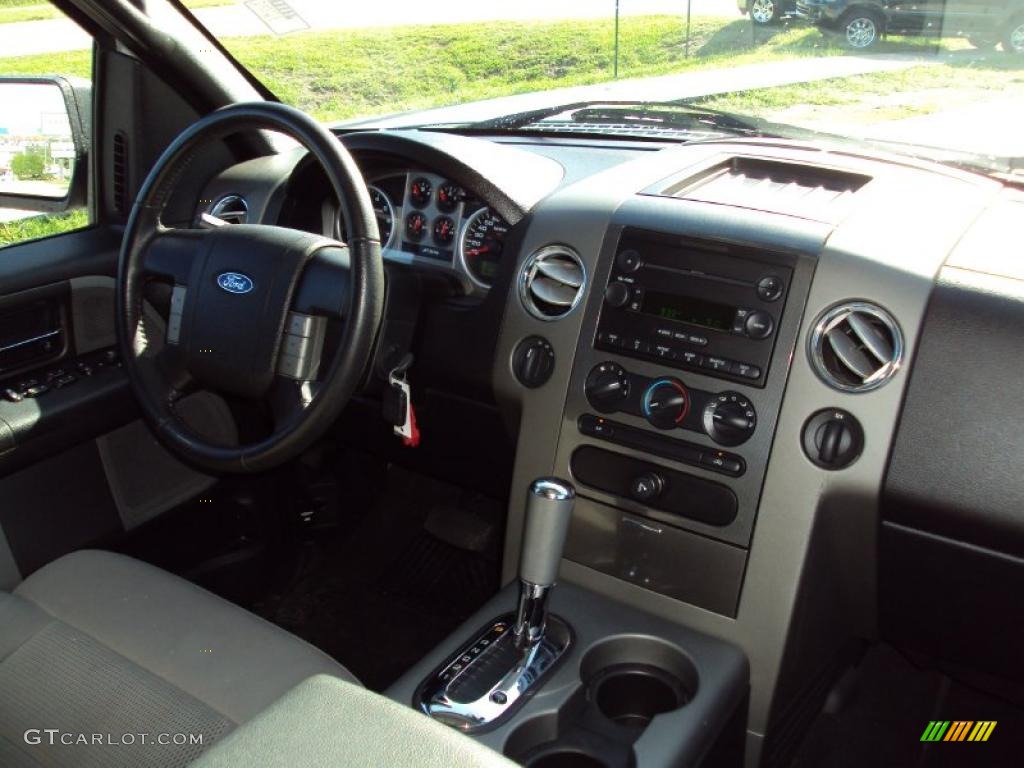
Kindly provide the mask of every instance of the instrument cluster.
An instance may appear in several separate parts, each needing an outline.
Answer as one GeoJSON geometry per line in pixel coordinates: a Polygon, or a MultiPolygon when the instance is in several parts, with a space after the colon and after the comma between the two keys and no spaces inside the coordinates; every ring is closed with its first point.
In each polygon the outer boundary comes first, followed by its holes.
{"type": "Polygon", "coordinates": [[[486,290],[492,285],[498,272],[509,226],[502,218],[471,193],[456,183],[429,172],[410,171],[373,178],[368,185],[371,200],[378,222],[385,257],[393,260],[446,268],[468,279],[477,290],[486,290]]]}

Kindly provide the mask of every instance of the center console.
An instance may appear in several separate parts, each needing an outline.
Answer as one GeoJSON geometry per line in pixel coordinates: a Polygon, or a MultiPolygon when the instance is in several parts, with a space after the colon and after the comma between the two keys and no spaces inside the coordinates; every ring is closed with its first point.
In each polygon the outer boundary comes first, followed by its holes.
{"type": "Polygon", "coordinates": [[[589,502],[576,513],[565,556],[583,565],[726,616],[735,616],[751,537],[786,378],[814,261],[796,248],[749,245],[673,232],[673,222],[652,220],[649,200],[626,204],[608,234],[575,355],[555,465],[568,470],[589,502]]]}
{"type": "Polygon", "coordinates": [[[635,610],[571,584],[554,586],[575,497],[573,486],[557,478],[543,478],[531,484],[525,518],[517,610],[508,614],[514,596],[510,585],[387,692],[390,697],[480,741],[528,768],[586,767],[627,768],[638,765],[741,766],[743,759],[749,673],[745,656],[734,646],[635,610]]]}

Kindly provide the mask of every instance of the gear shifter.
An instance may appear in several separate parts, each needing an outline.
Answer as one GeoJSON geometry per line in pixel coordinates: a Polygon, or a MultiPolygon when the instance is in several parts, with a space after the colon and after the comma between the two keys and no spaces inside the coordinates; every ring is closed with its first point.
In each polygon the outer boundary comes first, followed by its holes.
{"type": "Polygon", "coordinates": [[[499,617],[444,662],[420,687],[417,697],[420,708],[434,718],[467,732],[479,730],[507,715],[537,689],[547,674],[570,646],[571,630],[560,618],[547,613],[547,600],[556,580],[575,500],[575,492],[571,484],[556,478],[541,478],[531,484],[527,497],[519,572],[519,595],[516,613],[499,617]]]}
{"type": "Polygon", "coordinates": [[[531,484],[528,494],[519,570],[520,592],[515,624],[513,630],[516,642],[520,647],[537,642],[543,636],[546,620],[546,606],[548,595],[556,580],[575,500],[575,490],[571,485],[556,478],[542,478],[531,484]]]}

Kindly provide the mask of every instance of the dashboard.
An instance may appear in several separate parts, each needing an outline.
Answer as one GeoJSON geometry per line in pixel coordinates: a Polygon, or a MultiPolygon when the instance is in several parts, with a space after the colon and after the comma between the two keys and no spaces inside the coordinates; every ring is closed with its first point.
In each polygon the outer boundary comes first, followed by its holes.
{"type": "MultiPolygon", "coordinates": [[[[914,377],[919,353],[948,379],[961,316],[935,298],[965,306],[982,298],[955,294],[950,267],[999,282],[999,290],[1019,296],[1021,276],[1000,274],[992,255],[1021,217],[1023,203],[997,182],[926,163],[791,142],[754,139],[669,145],[562,139],[473,138],[429,132],[389,131],[340,136],[364,171],[390,265],[445,277],[456,290],[424,301],[417,318],[416,376],[443,370],[445,387],[472,377],[474,397],[486,392],[516,440],[502,575],[511,580],[518,560],[525,490],[534,478],[552,474],[573,479],[579,494],[562,577],[653,613],[737,643],[752,660],[750,730],[764,734],[771,714],[807,698],[845,636],[876,637],[895,587],[879,589],[887,560],[906,564],[905,549],[885,549],[914,529],[922,542],[946,535],[949,546],[1004,546],[1024,536],[1005,503],[980,490],[959,504],[992,508],[939,515],[935,487],[991,489],[960,477],[994,471],[959,459],[953,438],[946,451],[935,451],[935,410],[951,390],[914,377]],[[983,522],[989,510],[1001,534],[987,537],[962,524],[964,516],[983,522]]],[[[244,194],[254,219],[344,237],[344,229],[323,180],[298,155],[243,163],[213,178],[202,197],[244,194]]],[[[912,622],[925,636],[935,619],[915,613],[912,622]]],[[[958,571],[945,560],[935,579],[954,579],[958,571]]]]}

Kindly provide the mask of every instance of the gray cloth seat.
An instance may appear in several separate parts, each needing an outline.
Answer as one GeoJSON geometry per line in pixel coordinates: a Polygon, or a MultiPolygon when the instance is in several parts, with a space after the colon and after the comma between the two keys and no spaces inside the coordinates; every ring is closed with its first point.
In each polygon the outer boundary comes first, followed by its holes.
{"type": "Polygon", "coordinates": [[[0,767],[73,766],[77,768],[135,766],[170,768],[186,765],[238,725],[249,720],[303,680],[320,673],[356,683],[349,671],[314,647],[250,613],[186,581],[128,557],[97,551],[82,551],[63,557],[33,574],[10,594],[0,592],[0,767]]]}

